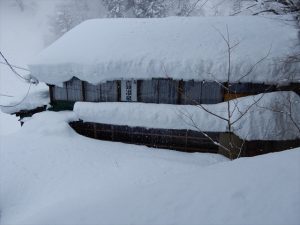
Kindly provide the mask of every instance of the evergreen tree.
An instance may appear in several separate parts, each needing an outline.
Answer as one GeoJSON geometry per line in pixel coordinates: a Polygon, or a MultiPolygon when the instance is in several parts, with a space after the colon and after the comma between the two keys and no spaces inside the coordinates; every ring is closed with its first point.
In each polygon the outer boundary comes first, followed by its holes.
{"type": "Polygon", "coordinates": [[[112,17],[114,18],[121,17],[125,17],[125,13],[127,4],[127,1],[125,0],[103,0],[104,3],[108,11],[108,17],[112,17]]]}
{"type": "Polygon", "coordinates": [[[164,0],[134,0],[134,12],[136,17],[141,18],[163,17],[167,16],[166,15],[166,8],[164,2],[164,0]]]}
{"type": "Polygon", "coordinates": [[[60,4],[56,6],[56,10],[55,15],[50,18],[50,22],[51,28],[53,35],[54,40],[61,36],[68,31],[80,23],[88,19],[103,17],[102,14],[103,7],[100,1],[96,0],[93,1],[89,0],[67,0],[69,1],[64,1],[60,4]]]}

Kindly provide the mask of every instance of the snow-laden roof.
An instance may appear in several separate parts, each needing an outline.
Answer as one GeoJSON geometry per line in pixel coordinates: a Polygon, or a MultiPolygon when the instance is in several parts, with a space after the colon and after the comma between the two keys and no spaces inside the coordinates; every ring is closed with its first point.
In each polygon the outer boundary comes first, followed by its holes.
{"type": "MultiPolygon", "coordinates": [[[[232,76],[230,81],[236,81],[256,65],[252,73],[240,81],[273,82],[280,82],[283,78],[283,73],[277,60],[293,52],[298,40],[298,31],[289,17],[276,16],[271,17],[247,16],[236,16],[232,17],[174,17],[150,19],[123,18],[119,19],[95,19],[84,22],[73,29],[43,51],[29,65],[32,75],[42,81],[53,84],[57,84],[69,80],[74,76],[91,83],[97,83],[108,80],[133,78],[142,79],[150,79],[154,77],[167,77],[177,79],[215,80],[223,81],[227,80],[228,54],[225,42],[221,35],[227,36],[227,26],[231,46],[238,45],[232,49],[231,62],[232,76]],[[267,56],[261,63],[256,62],[267,56]]],[[[296,77],[294,80],[300,81],[300,77],[296,77]]]]}
{"type": "MultiPolygon", "coordinates": [[[[84,121],[120,125],[125,125],[135,127],[157,128],[166,129],[183,129],[218,132],[227,132],[227,122],[211,114],[206,112],[198,106],[184,105],[159,104],[141,103],[99,103],[77,102],[74,107],[74,111],[78,118],[84,121]]],[[[231,122],[236,121],[232,126],[233,132],[240,137],[247,140],[288,140],[300,138],[300,134],[298,128],[300,125],[300,99],[298,95],[293,92],[275,92],[236,99],[230,101],[230,111],[232,115],[231,122]],[[292,109],[289,104],[292,104],[292,109]]],[[[202,105],[208,110],[224,118],[228,118],[227,107],[227,102],[211,105],[202,105]]]]}

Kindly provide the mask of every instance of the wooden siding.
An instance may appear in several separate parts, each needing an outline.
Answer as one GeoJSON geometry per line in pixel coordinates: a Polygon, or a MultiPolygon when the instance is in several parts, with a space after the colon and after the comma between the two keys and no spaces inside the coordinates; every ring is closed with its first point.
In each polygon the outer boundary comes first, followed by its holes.
{"type": "Polygon", "coordinates": [[[231,150],[231,155],[229,155],[227,151],[215,145],[200,132],[189,130],[165,129],[151,129],[140,127],[134,127],[106,124],[85,122],[81,121],[75,121],[70,123],[70,126],[78,133],[85,136],[96,139],[120,142],[143,145],[156,148],[162,148],[187,152],[201,152],[218,153],[230,158],[245,157],[254,156],[264,154],[271,152],[275,152],[293,148],[300,146],[300,139],[283,141],[255,140],[256,141],[244,141],[232,133],[222,132],[205,132],[215,141],[217,141],[231,150]],[[243,146],[241,153],[240,149],[233,146],[243,146]],[[229,138],[234,145],[230,147],[229,138]]]}
{"type": "Polygon", "coordinates": [[[138,102],[151,103],[159,103],[159,88],[158,90],[159,85],[159,81],[158,79],[154,79],[152,80],[140,80],[138,83],[138,102]]]}
{"type": "Polygon", "coordinates": [[[50,94],[52,97],[51,101],[67,101],[74,102],[78,101],[101,102],[113,102],[119,100],[119,81],[110,81],[96,85],[93,85],[86,82],[80,81],[79,79],[73,78],[73,79],[63,84],[63,87],[53,86],[50,87],[50,94]]]}
{"type": "Polygon", "coordinates": [[[182,100],[183,104],[212,104],[219,103],[223,101],[223,91],[222,86],[215,82],[189,81],[188,81],[184,83],[183,92],[182,96],[182,100]]]}
{"type": "MultiPolygon", "coordinates": [[[[100,140],[104,140],[145,145],[150,147],[159,148],[171,149],[176,150],[187,152],[204,152],[217,153],[219,148],[215,145],[202,134],[199,132],[188,130],[158,129],[149,129],[141,127],[132,127],[126,126],[114,125],[95,123],[77,121],[75,122],[71,122],[70,125],[75,131],[82,135],[100,140]]],[[[214,140],[218,140],[219,137],[219,133],[213,132],[209,132],[208,135],[214,140]]]]}
{"type": "Polygon", "coordinates": [[[201,104],[214,104],[219,103],[223,101],[223,89],[220,84],[219,84],[215,82],[202,82],[201,97],[201,104]]]}
{"type": "Polygon", "coordinates": [[[187,81],[185,82],[183,82],[182,92],[181,97],[182,98],[181,101],[182,104],[190,104],[194,105],[195,104],[199,104],[201,101],[202,83],[203,82],[187,81]]]}
{"type": "Polygon", "coordinates": [[[89,102],[100,102],[101,100],[101,85],[93,85],[89,83],[85,82],[84,81],[85,89],[85,100],[89,102]]]}
{"type": "MultiPolygon", "coordinates": [[[[300,94],[300,84],[292,84],[285,86],[278,86],[262,84],[244,83],[233,83],[228,86],[225,82],[223,85],[229,88],[229,93],[219,84],[215,82],[196,81],[192,80],[186,81],[161,78],[162,79],[142,80],[137,80],[137,102],[152,103],[179,104],[193,105],[198,104],[214,104],[240,97],[261,93],[282,90],[292,90],[299,94],[300,94]]],[[[69,81],[64,83],[62,87],[50,85],[50,90],[51,102],[54,103],[58,101],[66,101],[73,102],[77,101],[100,102],[117,102],[121,101],[121,80],[109,81],[96,85],[91,84],[87,82],[81,81],[76,78],[74,78],[69,81]]]]}
{"type": "Polygon", "coordinates": [[[178,87],[179,81],[174,80],[170,79],[153,79],[151,80],[140,80],[138,83],[138,100],[139,102],[150,103],[159,103],[172,104],[176,104],[177,102],[177,97],[178,87]]]}
{"type": "MultiPolygon", "coordinates": [[[[251,95],[257,94],[265,92],[275,91],[276,87],[277,86],[271,85],[262,84],[254,83],[231,83],[229,86],[230,93],[235,93],[251,95]]],[[[227,83],[226,86],[228,86],[227,83]]]]}
{"type": "Polygon", "coordinates": [[[92,102],[114,102],[118,101],[119,82],[117,81],[107,81],[109,82],[98,84],[99,85],[94,85],[87,82],[84,82],[85,96],[85,101],[92,102]]]}
{"type": "Polygon", "coordinates": [[[158,80],[158,92],[159,90],[158,99],[158,103],[172,104],[176,104],[177,102],[177,101],[178,81],[169,79],[160,79],[162,80],[158,80]]]}
{"type": "MultiPolygon", "coordinates": [[[[211,104],[218,103],[223,101],[223,90],[219,84],[212,82],[191,81],[187,81],[167,79],[154,79],[150,80],[137,80],[137,102],[152,103],[177,104],[200,104],[198,103],[211,104]]],[[[52,86],[50,89],[53,101],[68,101],[73,102],[77,101],[100,102],[114,102],[121,101],[121,81],[110,81],[96,85],[81,81],[74,77],[71,81],[65,82],[63,87],[52,86]]]]}
{"type": "Polygon", "coordinates": [[[64,84],[64,87],[61,87],[55,86],[52,88],[53,94],[53,99],[54,101],[61,100],[68,100],[68,98],[66,84],[64,84]]]}
{"type": "Polygon", "coordinates": [[[73,102],[79,101],[83,101],[82,96],[83,96],[82,89],[82,84],[80,80],[78,79],[73,78],[73,79],[66,83],[67,95],[67,100],[73,102]]]}

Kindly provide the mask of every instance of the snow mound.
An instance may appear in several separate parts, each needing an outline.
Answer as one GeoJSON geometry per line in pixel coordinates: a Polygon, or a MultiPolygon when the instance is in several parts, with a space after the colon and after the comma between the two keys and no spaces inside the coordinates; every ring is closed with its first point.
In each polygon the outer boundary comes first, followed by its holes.
{"type": "MultiPolygon", "coordinates": [[[[184,129],[223,132],[227,131],[227,125],[226,121],[218,118],[204,111],[200,106],[182,105],[134,103],[99,103],[75,102],[74,111],[78,118],[87,122],[95,122],[109,124],[135,126],[151,128],[174,129],[184,129]]],[[[239,119],[233,126],[233,132],[242,138],[249,140],[289,140],[300,138],[300,134],[295,125],[300,126],[300,97],[293,92],[274,92],[236,99],[230,101],[230,110],[232,114],[231,122],[239,119]],[[293,116],[292,120],[289,113],[293,116]],[[291,112],[289,107],[291,103],[291,112]]],[[[228,119],[227,108],[227,102],[211,105],[202,105],[208,110],[224,118],[228,119]]]]}
{"type": "Polygon", "coordinates": [[[298,224],[300,217],[300,173],[300,148],[251,158],[246,158],[230,161],[221,156],[201,153],[193,154],[147,148],[147,147],[93,140],[76,134],[72,135],[58,124],[73,119],[73,112],[43,112],[34,116],[19,132],[1,139],[0,180],[1,224],[29,224],[33,225],[48,224],[55,225],[78,224],[221,224],[298,224]],[[51,130],[51,135],[47,132],[41,132],[40,127],[51,130]],[[55,127],[58,132],[53,132],[55,127]]]}
{"type": "MultiPolygon", "coordinates": [[[[226,27],[228,27],[231,45],[237,45],[232,52],[232,76],[231,81],[238,81],[244,74],[253,69],[250,75],[239,80],[245,82],[249,81],[275,83],[281,82],[287,79],[288,70],[294,68],[287,68],[283,71],[280,59],[292,53],[298,41],[298,31],[292,22],[287,22],[293,18],[285,16],[262,17],[254,16],[236,16],[234,17],[171,17],[155,19],[137,19],[133,18],[111,19],[99,19],[89,20],[77,26],[39,54],[30,64],[31,74],[41,81],[52,84],[59,84],[74,77],[93,83],[99,83],[107,80],[122,79],[146,79],[166,77],[177,79],[213,80],[226,81],[226,74],[228,63],[228,59],[225,41],[222,39],[222,35],[226,35],[226,27]],[[260,63],[256,63],[265,57],[260,63]]],[[[289,81],[300,82],[300,77],[296,76],[289,81]]]]}
{"type": "Polygon", "coordinates": [[[6,135],[17,131],[20,127],[20,122],[19,122],[17,117],[0,112],[0,135],[6,135]]]}
{"type": "Polygon", "coordinates": [[[49,91],[46,89],[47,90],[44,89],[40,90],[34,90],[33,92],[29,92],[28,95],[27,95],[20,97],[14,98],[11,100],[6,100],[5,106],[0,106],[1,111],[8,114],[12,114],[18,112],[22,110],[31,110],[42,106],[49,105],[50,100],[49,95],[49,91]]]}
{"type": "Polygon", "coordinates": [[[40,136],[56,136],[60,134],[63,136],[61,137],[67,136],[71,136],[75,134],[75,131],[71,129],[68,123],[72,121],[76,121],[77,119],[76,115],[73,112],[69,111],[63,111],[59,113],[48,111],[46,111],[46,112],[34,114],[32,117],[27,119],[22,128],[20,131],[23,135],[29,135],[34,134],[40,136]]]}
{"type": "MultiPolygon", "coordinates": [[[[61,212],[72,208],[76,209],[81,203],[77,203],[73,205],[64,205],[82,196],[81,202],[91,199],[91,204],[102,202],[105,206],[111,197],[123,192],[126,196],[126,192],[134,189],[138,190],[161,180],[172,174],[190,173],[192,171],[221,162],[229,161],[224,156],[213,154],[188,154],[174,151],[153,149],[141,146],[99,141],[83,137],[73,132],[71,127],[66,126],[69,120],[75,120],[73,112],[43,112],[33,116],[31,120],[26,122],[18,133],[4,137],[0,137],[0,179],[1,225],[12,224],[47,224],[56,225],[54,221],[43,219],[45,212],[56,214],[55,210],[60,208],[61,212]]],[[[88,224],[86,219],[74,221],[70,221],[66,224],[88,224]]],[[[101,214],[95,214],[94,225],[102,221],[95,217],[101,214]]],[[[62,218],[56,223],[61,225],[65,223],[62,218]]]]}

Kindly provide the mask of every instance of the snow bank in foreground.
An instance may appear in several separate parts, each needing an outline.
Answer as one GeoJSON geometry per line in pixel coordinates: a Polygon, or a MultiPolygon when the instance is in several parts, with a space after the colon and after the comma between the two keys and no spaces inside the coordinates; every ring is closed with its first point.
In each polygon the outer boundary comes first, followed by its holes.
{"type": "MultiPolygon", "coordinates": [[[[227,125],[226,121],[220,119],[206,112],[198,106],[184,105],[132,103],[97,103],[77,102],[74,107],[74,111],[79,118],[85,121],[120,125],[137,126],[151,128],[176,129],[186,129],[208,131],[227,131],[227,125]]],[[[239,136],[248,140],[283,140],[300,138],[299,132],[287,114],[289,113],[289,101],[291,101],[293,119],[300,126],[300,97],[293,92],[274,92],[262,95],[250,96],[230,101],[231,111],[233,114],[231,121],[235,120],[245,113],[249,107],[256,101],[260,99],[233,127],[234,132],[239,136]]],[[[211,105],[203,105],[204,107],[222,117],[228,118],[227,109],[227,102],[211,105]]]]}
{"type": "Polygon", "coordinates": [[[5,114],[1,112],[0,113],[0,135],[4,135],[12,133],[16,131],[20,128],[20,122],[19,122],[17,117],[10,115],[5,114]]]}
{"type": "Polygon", "coordinates": [[[48,224],[54,225],[75,224],[183,224],[279,224],[298,224],[300,220],[300,148],[288,151],[250,158],[246,158],[230,161],[219,155],[197,153],[193,154],[147,148],[147,147],[93,140],[73,133],[71,128],[59,125],[75,118],[73,112],[45,112],[36,115],[17,133],[1,139],[0,147],[0,197],[1,225],[12,224],[29,224],[33,225],[48,224]]]}
{"type": "MultiPolygon", "coordinates": [[[[25,219],[21,223],[58,225],[69,224],[91,224],[128,224],[132,225],[137,224],[176,224],[200,224],[204,225],[215,224],[241,225],[266,224],[280,225],[285,224],[298,225],[300,218],[299,212],[300,208],[300,179],[299,172],[300,148],[286,152],[266,155],[268,156],[246,159],[242,159],[232,162],[218,164],[185,173],[172,174],[159,179],[153,183],[125,188],[123,182],[118,183],[118,188],[107,192],[99,190],[97,191],[86,188],[78,195],[64,198],[39,210],[34,214],[25,219]]],[[[139,166],[138,169],[143,171],[147,166],[139,166]]],[[[150,158],[149,161],[156,161],[150,158]]]]}
{"type": "MultiPolygon", "coordinates": [[[[127,191],[134,189],[139,190],[160,180],[172,174],[188,173],[219,162],[228,161],[224,156],[212,154],[187,154],[173,151],[153,149],[142,146],[138,146],[92,140],[78,135],[68,126],[68,122],[76,119],[73,112],[43,112],[33,116],[31,120],[27,121],[18,133],[4,138],[0,137],[0,181],[1,185],[0,196],[1,225],[12,224],[49,224],[53,225],[57,223],[43,218],[48,211],[50,215],[59,208],[61,212],[68,209],[80,207],[80,202],[66,206],[65,204],[72,201],[81,196],[83,201],[90,199],[92,204],[98,202],[106,206],[109,199],[122,192],[126,195],[127,191]],[[61,209],[58,204],[63,204],[61,209]]],[[[89,224],[85,219],[81,220],[68,221],[67,224],[89,224]]],[[[96,213],[93,217],[95,218],[94,225],[102,221],[96,217],[100,215],[96,213]]],[[[61,217],[57,224],[64,224],[61,217]]]]}
{"type": "Polygon", "coordinates": [[[55,113],[50,111],[46,111],[46,112],[34,114],[31,118],[28,118],[22,128],[21,132],[25,134],[34,134],[40,136],[47,136],[45,137],[53,136],[62,135],[62,137],[69,136],[73,136],[76,132],[72,129],[70,128],[69,123],[69,122],[78,120],[76,116],[73,112],[67,111],[62,111],[59,113],[55,113]]]}
{"type": "MultiPolygon", "coordinates": [[[[231,58],[232,82],[238,80],[251,69],[253,69],[250,75],[240,81],[248,81],[277,83],[285,80],[288,71],[283,71],[279,59],[293,53],[295,47],[298,42],[298,30],[293,25],[291,17],[276,16],[272,17],[246,16],[235,16],[233,17],[171,17],[155,19],[127,19],[97,19],[84,22],[73,29],[39,54],[30,64],[31,74],[43,82],[54,84],[59,84],[70,79],[74,76],[91,83],[97,83],[108,80],[121,79],[146,79],[166,77],[177,79],[215,80],[226,81],[227,77],[226,73],[228,65],[228,60],[226,44],[219,32],[226,36],[226,26],[228,26],[230,38],[232,46],[239,43],[232,52],[231,58]],[[267,58],[252,68],[257,62],[267,56],[267,58]]],[[[295,76],[292,81],[300,83],[300,76],[295,76]]]]}

